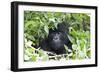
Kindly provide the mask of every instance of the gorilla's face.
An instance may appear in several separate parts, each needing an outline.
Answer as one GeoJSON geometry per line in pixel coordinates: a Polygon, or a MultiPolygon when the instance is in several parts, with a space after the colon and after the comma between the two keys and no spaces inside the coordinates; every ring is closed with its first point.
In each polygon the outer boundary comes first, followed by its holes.
{"type": "Polygon", "coordinates": [[[64,34],[62,32],[58,31],[54,31],[50,32],[48,37],[49,39],[48,44],[49,42],[50,47],[54,50],[62,49],[62,47],[63,47],[65,42],[64,41],[64,34]]]}

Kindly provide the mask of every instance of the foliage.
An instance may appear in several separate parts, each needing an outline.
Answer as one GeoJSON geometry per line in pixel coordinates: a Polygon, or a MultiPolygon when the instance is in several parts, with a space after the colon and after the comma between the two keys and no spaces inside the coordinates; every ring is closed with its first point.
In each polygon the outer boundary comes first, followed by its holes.
{"type": "Polygon", "coordinates": [[[58,60],[66,59],[65,60],[71,59],[75,60],[73,59],[86,59],[91,58],[90,41],[90,15],[85,13],[86,14],[82,13],[70,13],[54,12],[47,12],[31,11],[24,11],[24,38],[25,36],[24,43],[25,48],[24,55],[25,53],[24,58],[24,60],[27,61],[33,61],[31,62],[40,61],[44,61],[51,60],[51,58],[54,57],[53,59],[58,60]],[[39,46],[39,42],[41,41],[48,36],[49,32],[50,29],[54,29],[57,28],[57,24],[63,22],[63,21],[67,23],[70,27],[69,28],[69,35],[67,35],[69,39],[72,43],[72,49],[74,50],[69,50],[67,46],[65,44],[64,46],[67,52],[70,52],[70,54],[68,53],[66,53],[66,56],[57,55],[51,56],[53,57],[49,56],[48,53],[48,52],[41,50],[41,47],[36,48],[38,47],[36,46],[39,46]]]}
{"type": "Polygon", "coordinates": [[[79,30],[75,31],[72,27],[70,33],[71,36],[68,35],[69,39],[73,44],[72,45],[72,51],[73,49],[72,54],[73,54],[72,57],[74,59],[86,59],[84,58],[89,59],[91,57],[90,50],[90,32],[89,31],[85,31],[81,30],[83,31],[77,31],[79,30]]]}

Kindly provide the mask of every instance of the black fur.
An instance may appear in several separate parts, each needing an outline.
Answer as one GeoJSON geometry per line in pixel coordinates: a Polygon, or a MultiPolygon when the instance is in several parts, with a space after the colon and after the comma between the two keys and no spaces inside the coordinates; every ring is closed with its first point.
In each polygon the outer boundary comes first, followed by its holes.
{"type": "Polygon", "coordinates": [[[57,54],[66,54],[66,51],[64,47],[64,44],[68,46],[68,48],[71,48],[71,44],[72,45],[67,36],[69,34],[68,29],[68,24],[67,26],[64,22],[59,24],[58,23],[58,28],[54,30],[49,30],[49,33],[48,38],[47,38],[41,41],[43,42],[40,42],[40,45],[41,49],[45,50],[43,51],[47,51],[57,54]]]}

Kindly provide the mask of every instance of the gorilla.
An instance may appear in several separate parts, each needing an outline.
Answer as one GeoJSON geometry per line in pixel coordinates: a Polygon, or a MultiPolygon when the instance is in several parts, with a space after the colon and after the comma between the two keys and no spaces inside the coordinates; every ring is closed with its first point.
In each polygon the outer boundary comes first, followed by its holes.
{"type": "Polygon", "coordinates": [[[51,52],[57,54],[57,55],[62,54],[66,54],[66,50],[64,46],[65,45],[69,46],[67,47],[71,49],[72,44],[68,38],[68,36],[67,36],[69,33],[68,27],[69,27],[65,22],[61,22],[63,23],[59,23],[57,26],[57,29],[52,30],[51,28],[49,31],[49,33],[47,38],[43,39],[40,43],[41,50],[42,49],[45,51],[51,52]]]}

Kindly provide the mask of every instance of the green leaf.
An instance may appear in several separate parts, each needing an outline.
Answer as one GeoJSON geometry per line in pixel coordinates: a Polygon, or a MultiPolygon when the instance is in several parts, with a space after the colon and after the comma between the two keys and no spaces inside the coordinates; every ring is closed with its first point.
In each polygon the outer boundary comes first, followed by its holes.
{"type": "Polygon", "coordinates": [[[25,25],[26,28],[30,26],[31,27],[32,26],[36,27],[36,23],[33,21],[29,21],[25,24],[26,26],[25,25]]]}
{"type": "Polygon", "coordinates": [[[38,50],[39,54],[40,57],[45,55],[43,50],[39,49],[41,50],[38,50]]]}
{"type": "Polygon", "coordinates": [[[36,50],[32,48],[28,48],[28,50],[31,54],[32,53],[36,50]]]}
{"type": "Polygon", "coordinates": [[[47,61],[48,59],[48,55],[44,54],[46,55],[42,56],[42,61],[47,61]]]}
{"type": "Polygon", "coordinates": [[[44,53],[44,51],[40,49],[39,51],[38,49],[39,58],[40,56],[42,61],[47,61],[48,59],[48,55],[47,55],[45,51],[44,53]]]}
{"type": "Polygon", "coordinates": [[[87,53],[88,58],[91,58],[91,50],[89,48],[86,53],[87,53]]]}
{"type": "Polygon", "coordinates": [[[24,60],[29,60],[31,58],[29,56],[25,54],[24,56],[24,60]]]}
{"type": "Polygon", "coordinates": [[[45,24],[44,29],[47,34],[49,34],[49,30],[47,25],[46,26],[45,24]]]}
{"type": "Polygon", "coordinates": [[[76,41],[78,46],[80,46],[80,39],[79,41],[78,37],[76,41]]]}
{"type": "Polygon", "coordinates": [[[76,50],[77,49],[77,45],[75,44],[73,44],[72,47],[73,50],[76,50]]]}
{"type": "Polygon", "coordinates": [[[75,39],[69,35],[67,35],[69,39],[71,42],[71,43],[75,43],[75,39]]]}
{"type": "Polygon", "coordinates": [[[66,50],[66,52],[68,52],[68,48],[67,45],[64,45],[64,46],[66,50]]]}
{"type": "Polygon", "coordinates": [[[84,40],[81,40],[80,47],[82,51],[83,49],[85,44],[84,40]]]}
{"type": "Polygon", "coordinates": [[[31,59],[34,63],[37,59],[37,56],[33,55],[31,59]]]}

